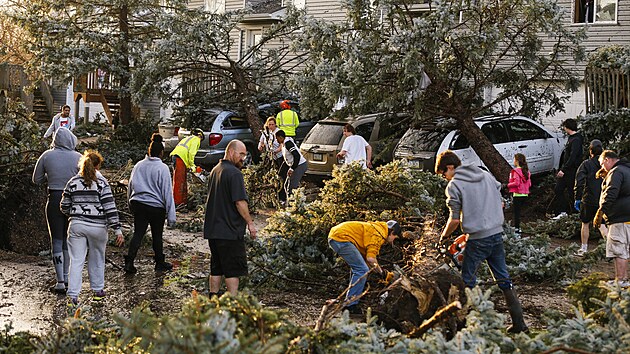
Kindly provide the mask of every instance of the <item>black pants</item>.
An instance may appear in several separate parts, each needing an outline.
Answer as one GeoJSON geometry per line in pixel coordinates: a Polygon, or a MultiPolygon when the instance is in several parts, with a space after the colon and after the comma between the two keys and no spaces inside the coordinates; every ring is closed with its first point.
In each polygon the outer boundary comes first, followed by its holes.
{"type": "Polygon", "coordinates": [[[556,215],[562,212],[573,213],[575,176],[577,171],[566,171],[563,177],[558,179],[554,189],[554,196],[547,210],[556,215]]]}
{"type": "Polygon", "coordinates": [[[130,208],[134,216],[134,234],[129,247],[128,256],[131,260],[135,259],[143,238],[147,230],[148,225],[151,225],[152,244],[155,255],[154,257],[156,262],[163,262],[165,258],[163,252],[163,232],[166,213],[166,209],[151,206],[135,201],[130,201],[130,208]]]}
{"type": "Polygon", "coordinates": [[[287,198],[287,192],[284,187],[285,187],[285,183],[287,178],[287,174],[289,169],[289,166],[282,159],[282,163],[279,169],[278,174],[280,178],[280,186],[278,192],[279,201],[286,202],[287,198]]]}
{"type": "Polygon", "coordinates": [[[67,250],[67,232],[69,224],[68,217],[61,212],[60,207],[63,191],[59,190],[49,190],[48,199],[46,206],[46,216],[51,242],[51,251],[53,254],[60,253],[67,250]]]}
{"type": "Polygon", "coordinates": [[[514,226],[515,228],[520,229],[521,214],[521,211],[526,202],[527,198],[526,196],[514,196],[513,199],[513,206],[514,226]]]}

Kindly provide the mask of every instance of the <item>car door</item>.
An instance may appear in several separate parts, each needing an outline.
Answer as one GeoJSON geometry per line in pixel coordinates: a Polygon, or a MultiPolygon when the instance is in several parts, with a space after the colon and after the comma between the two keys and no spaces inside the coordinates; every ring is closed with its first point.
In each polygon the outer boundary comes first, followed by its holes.
{"type": "Polygon", "coordinates": [[[462,163],[468,165],[473,164],[479,166],[483,165],[477,154],[475,152],[470,145],[466,137],[457,131],[452,135],[452,139],[449,145],[449,149],[453,151],[460,159],[462,163]]]}
{"type": "Polygon", "coordinates": [[[509,129],[511,140],[518,152],[524,154],[527,160],[529,169],[532,174],[549,171],[553,169],[554,151],[553,145],[555,141],[549,133],[534,123],[522,118],[515,118],[504,121],[509,129]]]}
{"type": "Polygon", "coordinates": [[[510,138],[506,127],[503,121],[490,121],[492,122],[487,122],[480,127],[482,131],[502,157],[510,164],[512,164],[514,155],[517,152],[512,142],[510,142],[510,138]]]}

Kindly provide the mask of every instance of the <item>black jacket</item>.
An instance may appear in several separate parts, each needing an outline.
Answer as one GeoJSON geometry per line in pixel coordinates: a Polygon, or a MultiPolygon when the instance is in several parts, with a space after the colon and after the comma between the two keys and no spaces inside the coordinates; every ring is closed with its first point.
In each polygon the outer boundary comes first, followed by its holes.
{"type": "Polygon", "coordinates": [[[565,174],[575,172],[579,166],[583,158],[583,148],[584,140],[581,133],[577,132],[574,134],[569,136],[565,147],[563,163],[560,169],[565,173],[565,174]]]}
{"type": "Polygon", "coordinates": [[[630,163],[626,160],[619,160],[608,173],[602,185],[602,192],[600,200],[600,208],[603,212],[607,224],[630,222],[630,163]]]}
{"type": "Polygon", "coordinates": [[[602,188],[602,180],[595,177],[596,173],[600,167],[597,156],[582,162],[578,169],[575,179],[575,185],[574,190],[575,200],[581,200],[582,204],[593,206],[598,206],[602,188]]]}

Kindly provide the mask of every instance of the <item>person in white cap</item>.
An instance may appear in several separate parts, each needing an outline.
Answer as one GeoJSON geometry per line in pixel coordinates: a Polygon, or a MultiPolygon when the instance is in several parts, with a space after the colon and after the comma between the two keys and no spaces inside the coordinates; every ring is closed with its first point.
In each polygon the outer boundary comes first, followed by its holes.
{"type": "Polygon", "coordinates": [[[363,292],[367,278],[366,275],[372,267],[381,274],[382,272],[376,258],[380,251],[381,246],[387,242],[392,244],[395,239],[402,236],[400,224],[397,221],[392,220],[385,222],[373,222],[351,221],[344,222],[335,226],[329,231],[328,242],[333,251],[344,259],[351,269],[351,276],[349,288],[346,297],[344,309],[346,309],[352,314],[360,314],[361,310],[358,305],[360,296],[363,292]]]}
{"type": "MultiPolygon", "coordinates": [[[[597,178],[596,174],[600,167],[598,159],[603,151],[602,142],[596,139],[590,142],[589,150],[590,158],[582,162],[577,171],[575,180],[574,195],[575,202],[574,207],[579,213],[580,220],[582,224],[581,229],[581,247],[576,253],[577,256],[584,256],[588,249],[588,240],[590,231],[589,224],[594,218],[598,208],[602,187],[602,180],[597,178]]],[[[608,232],[607,228],[603,223],[599,228],[600,232],[605,239],[608,232]]]]}

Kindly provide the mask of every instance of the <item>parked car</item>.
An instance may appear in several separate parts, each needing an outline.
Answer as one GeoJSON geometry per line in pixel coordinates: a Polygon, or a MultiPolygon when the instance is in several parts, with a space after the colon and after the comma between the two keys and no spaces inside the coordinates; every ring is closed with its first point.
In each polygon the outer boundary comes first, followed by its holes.
{"type": "MultiPolygon", "coordinates": [[[[486,116],[475,119],[475,122],[498,151],[509,164],[513,166],[513,158],[515,153],[522,153],[526,156],[529,168],[532,174],[539,174],[552,171],[559,168],[566,138],[562,133],[551,131],[532,119],[522,116],[504,117],[486,116]]],[[[484,165],[480,158],[471,147],[467,140],[459,131],[425,127],[421,129],[409,128],[400,140],[394,150],[394,159],[406,159],[411,167],[433,171],[436,157],[441,152],[449,149],[455,152],[460,158],[463,164],[471,164],[484,165]]]]}
{"type": "MultiPolygon", "coordinates": [[[[195,164],[204,168],[209,169],[218,163],[220,159],[224,157],[225,149],[229,142],[235,139],[239,139],[246,145],[248,154],[246,160],[246,164],[255,163],[259,161],[258,143],[255,139],[244,114],[228,111],[208,110],[204,113],[208,115],[203,119],[204,123],[200,128],[204,131],[204,138],[195,157],[195,164]]],[[[269,116],[275,116],[280,110],[278,101],[273,103],[260,105],[258,108],[260,118],[263,123],[269,116]]],[[[299,144],[310,130],[316,124],[300,116],[300,123],[296,131],[296,136],[295,140],[299,144]]],[[[190,129],[179,128],[178,139],[180,140],[190,135],[190,129]]],[[[291,104],[293,109],[299,114],[299,103],[292,101],[291,104]]]]}
{"type": "Polygon", "coordinates": [[[391,149],[389,153],[381,154],[386,147],[386,140],[396,134],[391,127],[391,124],[384,121],[385,114],[381,113],[376,113],[343,120],[330,118],[319,121],[311,130],[304,140],[300,147],[301,152],[308,162],[307,175],[328,177],[332,175],[333,167],[342,163],[337,158],[337,154],[341,149],[345,140],[343,133],[343,126],[348,123],[352,124],[356,131],[356,134],[362,136],[371,146],[373,151],[372,155],[374,164],[391,162],[391,149]]]}

